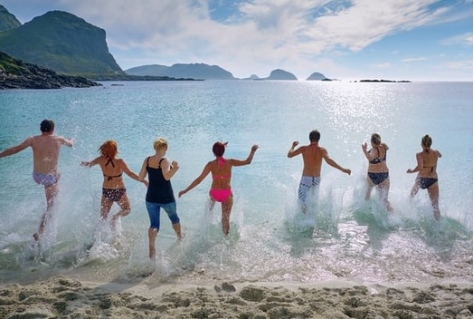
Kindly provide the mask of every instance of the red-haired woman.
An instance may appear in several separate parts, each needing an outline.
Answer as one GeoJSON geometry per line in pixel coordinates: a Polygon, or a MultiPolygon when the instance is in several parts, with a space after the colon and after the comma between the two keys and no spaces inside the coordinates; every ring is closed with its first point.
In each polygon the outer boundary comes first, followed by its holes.
{"type": "Polygon", "coordinates": [[[117,143],[112,140],[108,140],[101,145],[98,150],[101,155],[89,162],[85,161],[81,162],[81,166],[91,167],[95,165],[100,165],[104,177],[102,193],[101,208],[101,216],[102,220],[106,220],[113,204],[115,202],[119,205],[121,210],[112,217],[112,227],[115,227],[115,224],[118,218],[128,215],[131,210],[130,203],[127,195],[125,185],[122,176],[124,172],[132,179],[139,181],[138,175],[131,171],[124,160],[116,157],[118,153],[117,143]]]}
{"type": "Polygon", "coordinates": [[[233,197],[230,184],[231,180],[231,172],[233,166],[241,166],[250,164],[258,147],[257,145],[253,145],[247,159],[243,160],[231,159],[224,159],[223,154],[224,154],[227,143],[216,142],[213,146],[212,150],[216,158],[206,164],[201,174],[185,189],[179,192],[179,197],[180,197],[201,183],[208,174],[212,173],[212,184],[209,192],[211,203],[211,209],[212,209],[216,201],[221,202],[222,212],[222,216],[221,220],[223,233],[228,236],[230,229],[230,216],[233,203],[233,197]]]}

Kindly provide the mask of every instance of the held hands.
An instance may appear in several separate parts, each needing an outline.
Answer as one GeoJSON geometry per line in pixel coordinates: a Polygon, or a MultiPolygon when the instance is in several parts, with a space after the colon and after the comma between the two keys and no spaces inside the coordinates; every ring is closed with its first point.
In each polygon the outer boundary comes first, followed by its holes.
{"type": "Polygon", "coordinates": [[[343,169],[343,172],[349,175],[351,175],[351,170],[349,169],[343,169]]]}
{"type": "Polygon", "coordinates": [[[256,152],[256,150],[260,147],[257,145],[253,145],[251,149],[251,152],[256,152]]]}
{"type": "Polygon", "coordinates": [[[187,192],[184,190],[183,190],[179,192],[178,195],[179,198],[187,192]]]}

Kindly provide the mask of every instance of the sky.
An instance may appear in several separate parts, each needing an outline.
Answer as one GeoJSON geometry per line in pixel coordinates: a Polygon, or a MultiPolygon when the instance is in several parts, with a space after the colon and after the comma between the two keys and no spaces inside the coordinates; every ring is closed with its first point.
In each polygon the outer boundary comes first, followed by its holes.
{"type": "Polygon", "coordinates": [[[106,38],[109,50],[123,70],[142,65],[158,64],[170,66],[176,63],[202,63],[217,65],[233,74],[237,78],[246,78],[254,74],[262,78],[269,76],[272,70],[282,69],[293,74],[300,80],[305,80],[314,72],[320,72],[328,78],[343,80],[378,79],[418,81],[473,81],[473,41],[473,0],[233,0],[0,0],[1,4],[23,24],[51,10],[67,11],[106,31],[106,38]]]}

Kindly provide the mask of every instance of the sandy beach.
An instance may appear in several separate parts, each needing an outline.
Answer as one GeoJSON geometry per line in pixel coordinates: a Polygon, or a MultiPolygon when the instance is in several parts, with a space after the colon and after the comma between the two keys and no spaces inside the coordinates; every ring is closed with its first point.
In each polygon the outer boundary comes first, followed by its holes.
{"type": "Polygon", "coordinates": [[[164,284],[156,287],[152,287],[143,282],[137,284],[114,282],[102,283],[81,281],[65,276],[55,276],[48,279],[25,285],[11,284],[0,286],[0,318],[12,319],[31,318],[73,318],[77,319],[96,318],[234,318],[242,319],[321,318],[356,318],[360,319],[393,318],[450,318],[463,319],[472,318],[473,304],[472,283],[434,283],[430,285],[417,283],[379,284],[357,284],[353,282],[331,281],[314,284],[296,283],[260,283],[240,282],[236,283],[222,282],[211,285],[182,285],[164,284]]]}

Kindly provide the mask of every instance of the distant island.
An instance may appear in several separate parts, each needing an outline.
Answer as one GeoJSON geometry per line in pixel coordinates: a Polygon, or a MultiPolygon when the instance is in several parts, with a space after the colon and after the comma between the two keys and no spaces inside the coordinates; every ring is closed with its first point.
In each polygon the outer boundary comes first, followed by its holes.
{"type": "Polygon", "coordinates": [[[280,69],[275,69],[277,70],[274,70],[270,73],[269,77],[265,78],[265,80],[290,80],[295,81],[293,80],[298,80],[296,76],[291,73],[280,69]]]}
{"type": "Polygon", "coordinates": [[[171,66],[157,65],[145,65],[132,68],[125,70],[125,74],[139,76],[162,76],[176,78],[191,78],[205,80],[235,80],[234,76],[229,72],[216,65],[210,65],[202,63],[196,63],[186,64],[178,63],[171,66]]]}

